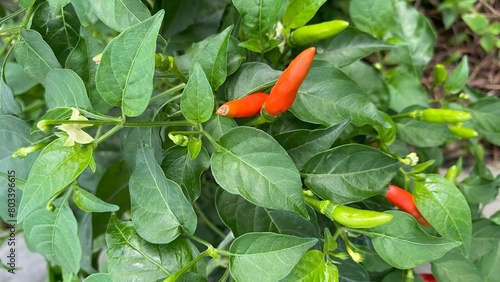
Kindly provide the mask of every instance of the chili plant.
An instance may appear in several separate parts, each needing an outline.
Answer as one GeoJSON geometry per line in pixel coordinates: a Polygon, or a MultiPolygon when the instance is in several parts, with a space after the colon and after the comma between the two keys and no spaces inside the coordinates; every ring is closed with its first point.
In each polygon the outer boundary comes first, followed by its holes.
{"type": "Polygon", "coordinates": [[[48,281],[422,281],[415,268],[430,263],[433,276],[440,281],[493,281],[498,275],[500,215],[483,215],[483,207],[495,199],[500,181],[488,168],[485,144],[500,145],[500,99],[468,87],[468,59],[464,56],[458,65],[431,65],[436,36],[429,19],[405,1],[366,0],[336,1],[317,0],[229,1],[128,0],[50,1],[19,0],[1,2],[0,151],[0,215],[11,235],[2,240],[19,257],[2,256],[7,275],[30,271],[30,267],[18,269],[15,261],[23,261],[11,239],[23,232],[29,250],[41,254],[48,262],[48,281]],[[434,83],[428,87],[421,84],[424,69],[436,69],[434,83]],[[444,164],[443,153],[452,144],[461,154],[444,164]]]}

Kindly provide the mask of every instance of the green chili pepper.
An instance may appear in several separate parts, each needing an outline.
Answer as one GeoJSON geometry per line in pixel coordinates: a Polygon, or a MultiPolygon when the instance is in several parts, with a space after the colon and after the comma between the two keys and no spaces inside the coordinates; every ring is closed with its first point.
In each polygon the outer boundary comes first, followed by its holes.
{"type": "Polygon", "coordinates": [[[434,68],[434,80],[433,84],[434,86],[438,86],[440,85],[446,80],[447,76],[447,72],[445,68],[442,64],[436,64],[434,68]]]}
{"type": "Polygon", "coordinates": [[[478,132],[473,129],[462,126],[464,125],[460,123],[458,124],[448,125],[448,128],[456,135],[463,138],[474,138],[478,136],[479,135],[478,132]]]}
{"type": "Polygon", "coordinates": [[[445,175],[445,177],[448,181],[454,185],[456,185],[458,176],[459,176],[462,170],[462,159],[460,158],[455,165],[452,165],[447,171],[445,175]]]}
{"type": "Polygon", "coordinates": [[[338,34],[347,28],[349,24],[348,22],[340,20],[334,20],[330,21],[317,24],[304,26],[299,28],[295,30],[291,33],[291,45],[305,46],[309,45],[317,41],[331,37],[338,34]]]}
{"type": "Polygon", "coordinates": [[[473,117],[468,112],[456,110],[446,109],[440,109],[431,108],[427,109],[421,110],[416,110],[408,113],[407,116],[414,119],[427,122],[434,123],[453,123],[464,122],[469,120],[473,117]]]}
{"type": "Polygon", "coordinates": [[[393,215],[386,213],[374,211],[358,209],[346,206],[339,205],[336,206],[331,215],[331,218],[340,224],[352,228],[372,228],[386,223],[393,219],[393,215]]]}

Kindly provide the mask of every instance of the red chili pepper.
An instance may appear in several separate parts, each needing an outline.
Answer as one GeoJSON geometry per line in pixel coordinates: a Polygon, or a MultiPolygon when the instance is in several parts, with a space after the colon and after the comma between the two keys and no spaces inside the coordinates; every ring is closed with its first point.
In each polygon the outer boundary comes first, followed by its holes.
{"type": "Polygon", "coordinates": [[[257,93],[250,94],[242,98],[236,100],[232,100],[227,102],[218,108],[216,112],[218,115],[228,117],[249,117],[254,115],[259,114],[263,104],[269,96],[269,94],[259,92],[255,92],[257,93]]]}
{"type": "Polygon", "coordinates": [[[436,278],[431,274],[427,273],[421,273],[419,274],[425,282],[437,282],[436,278]]]}
{"type": "Polygon", "coordinates": [[[266,113],[273,116],[277,116],[288,110],[292,106],[299,88],[306,77],[312,64],[316,49],[315,47],[311,47],[301,52],[295,59],[293,59],[287,68],[283,72],[272,89],[269,97],[265,103],[264,108],[266,113]]]}
{"type": "Polygon", "coordinates": [[[389,188],[386,193],[386,197],[388,201],[401,210],[406,212],[413,216],[419,223],[425,226],[429,226],[430,225],[427,221],[421,214],[417,208],[414,201],[413,196],[411,193],[395,185],[388,185],[389,188]]]}

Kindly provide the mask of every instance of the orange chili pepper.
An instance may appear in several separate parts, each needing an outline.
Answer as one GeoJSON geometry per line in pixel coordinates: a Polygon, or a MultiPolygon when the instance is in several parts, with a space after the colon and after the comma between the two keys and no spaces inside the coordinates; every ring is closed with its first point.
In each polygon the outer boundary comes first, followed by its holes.
{"type": "Polygon", "coordinates": [[[269,96],[269,94],[259,92],[255,92],[257,93],[250,94],[242,98],[234,100],[229,101],[219,107],[216,113],[221,116],[230,117],[249,117],[254,115],[259,114],[263,104],[269,96]]]}

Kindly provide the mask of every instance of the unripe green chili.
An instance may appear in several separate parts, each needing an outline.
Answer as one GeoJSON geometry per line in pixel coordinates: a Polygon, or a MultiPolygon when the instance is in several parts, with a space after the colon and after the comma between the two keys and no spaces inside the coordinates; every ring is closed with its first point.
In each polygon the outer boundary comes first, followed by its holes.
{"type": "Polygon", "coordinates": [[[264,105],[263,109],[264,113],[273,116],[277,116],[288,110],[292,106],[299,88],[306,77],[313,61],[316,49],[313,46],[301,52],[295,59],[293,59],[287,68],[283,72],[271,90],[270,94],[264,105]]]}
{"type": "Polygon", "coordinates": [[[331,218],[340,224],[352,228],[372,228],[386,223],[393,219],[393,215],[386,213],[374,211],[367,210],[363,210],[341,205],[339,205],[332,211],[331,218]]]}
{"type": "Polygon", "coordinates": [[[309,25],[301,27],[295,30],[291,34],[291,45],[305,46],[309,45],[317,41],[331,37],[337,35],[348,27],[349,23],[345,21],[339,20],[334,20],[330,21],[317,24],[309,25]]]}
{"type": "Polygon", "coordinates": [[[436,64],[434,68],[434,80],[433,84],[434,86],[438,86],[440,85],[446,80],[447,76],[447,72],[443,64],[436,64]]]}
{"type": "Polygon", "coordinates": [[[474,138],[478,136],[479,135],[478,132],[473,129],[465,127],[460,123],[458,124],[448,125],[448,128],[456,135],[463,138],[474,138]]]}
{"type": "Polygon", "coordinates": [[[216,112],[218,115],[228,117],[248,117],[253,116],[259,113],[264,103],[269,96],[269,94],[258,92],[246,96],[240,99],[234,100],[227,102],[218,108],[216,112]]]}
{"type": "Polygon", "coordinates": [[[447,109],[440,109],[431,108],[427,109],[421,110],[416,110],[406,114],[409,117],[418,120],[433,123],[455,123],[469,121],[472,117],[470,113],[463,111],[447,109]]]}

